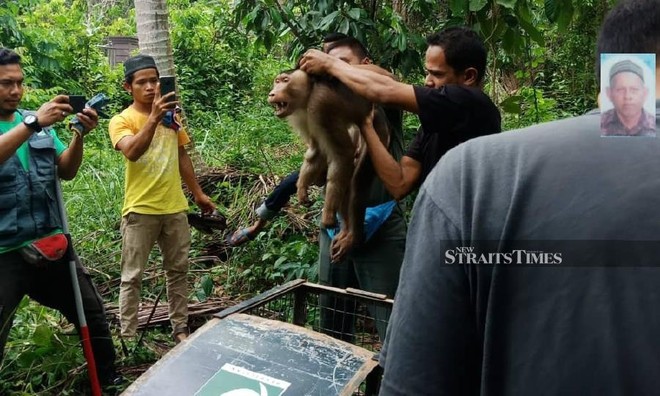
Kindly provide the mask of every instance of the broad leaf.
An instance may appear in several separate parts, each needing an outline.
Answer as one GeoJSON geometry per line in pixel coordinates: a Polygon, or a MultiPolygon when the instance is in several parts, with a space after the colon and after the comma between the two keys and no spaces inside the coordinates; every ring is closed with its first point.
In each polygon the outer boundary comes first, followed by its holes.
{"type": "Polygon", "coordinates": [[[353,8],[348,11],[348,15],[353,19],[356,20],[360,19],[361,10],[358,8],[353,8]]]}
{"type": "Polygon", "coordinates": [[[564,0],[557,19],[558,28],[562,31],[565,31],[568,27],[573,19],[574,11],[573,5],[571,0],[564,0]]]}
{"type": "Polygon", "coordinates": [[[559,13],[560,9],[559,2],[561,0],[545,0],[544,3],[544,12],[546,17],[549,21],[553,23],[557,20],[559,13]]]}
{"type": "Polygon", "coordinates": [[[449,7],[453,16],[464,16],[465,14],[467,4],[467,0],[449,0],[449,7]]]}
{"type": "Polygon", "coordinates": [[[521,103],[522,97],[515,95],[507,98],[501,102],[500,101],[500,106],[505,112],[513,114],[520,114],[521,110],[521,103]]]}
{"type": "Polygon", "coordinates": [[[517,0],[497,0],[496,3],[502,6],[510,9],[514,9],[517,0]]]}
{"type": "Polygon", "coordinates": [[[319,26],[320,30],[327,30],[328,26],[333,22],[339,13],[339,11],[333,11],[333,12],[327,15],[323,18],[319,24],[319,26]]]}
{"type": "Polygon", "coordinates": [[[473,12],[479,11],[485,7],[488,2],[487,0],[469,0],[469,10],[473,12]]]}
{"type": "Polygon", "coordinates": [[[540,46],[544,46],[544,39],[542,33],[538,30],[530,23],[528,22],[524,19],[520,18],[519,22],[524,31],[529,35],[531,39],[538,43],[540,46]]]}
{"type": "Polygon", "coordinates": [[[345,34],[348,34],[350,25],[349,24],[349,20],[344,18],[341,23],[339,27],[338,31],[345,34]]]}
{"type": "Polygon", "coordinates": [[[44,325],[39,325],[35,330],[32,336],[32,340],[35,345],[43,347],[51,346],[52,334],[53,336],[52,330],[48,327],[44,325]]]}

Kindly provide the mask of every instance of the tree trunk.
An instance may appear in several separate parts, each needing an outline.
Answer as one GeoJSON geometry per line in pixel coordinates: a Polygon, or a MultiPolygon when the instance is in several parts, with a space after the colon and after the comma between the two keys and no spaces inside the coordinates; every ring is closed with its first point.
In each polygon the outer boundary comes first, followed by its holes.
{"type": "Polygon", "coordinates": [[[135,0],[136,19],[139,47],[141,52],[153,56],[159,69],[160,75],[169,76],[175,76],[172,46],[169,34],[168,9],[166,0],[135,0]]]}

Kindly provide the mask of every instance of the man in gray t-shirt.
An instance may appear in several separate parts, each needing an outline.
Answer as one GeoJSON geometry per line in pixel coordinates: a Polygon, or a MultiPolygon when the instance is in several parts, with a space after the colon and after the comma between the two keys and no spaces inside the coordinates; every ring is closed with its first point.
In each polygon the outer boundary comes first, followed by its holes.
{"type": "MultiPolygon", "coordinates": [[[[598,112],[583,116],[535,126],[523,130],[473,139],[448,152],[427,178],[416,201],[407,238],[406,253],[382,359],[386,368],[380,395],[657,395],[660,389],[660,172],[660,142],[659,138],[611,139],[601,137],[598,112]]],[[[636,0],[621,2],[606,18],[599,40],[599,52],[657,52],[660,39],[660,9],[653,0],[636,0]]]]}

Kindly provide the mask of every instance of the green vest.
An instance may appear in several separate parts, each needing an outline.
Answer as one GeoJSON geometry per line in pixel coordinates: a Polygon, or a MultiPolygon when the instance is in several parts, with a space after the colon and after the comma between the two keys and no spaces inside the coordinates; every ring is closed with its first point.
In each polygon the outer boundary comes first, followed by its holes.
{"type": "Polygon", "coordinates": [[[44,236],[62,227],[61,217],[58,204],[55,187],[56,177],[56,152],[54,140],[47,129],[32,135],[28,140],[30,155],[30,162],[29,171],[24,170],[16,154],[0,165],[0,247],[10,248],[44,236]]]}

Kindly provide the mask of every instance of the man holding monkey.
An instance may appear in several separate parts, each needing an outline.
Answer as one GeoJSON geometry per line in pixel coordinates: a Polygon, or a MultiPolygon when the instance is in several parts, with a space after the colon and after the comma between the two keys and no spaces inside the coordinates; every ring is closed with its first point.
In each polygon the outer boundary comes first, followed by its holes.
{"type": "MultiPolygon", "coordinates": [[[[330,246],[332,241],[326,229],[322,228],[319,237],[319,280],[321,284],[342,288],[351,287],[385,295],[389,298],[393,298],[397,287],[399,272],[403,257],[405,243],[406,227],[401,204],[395,202],[375,173],[369,182],[364,186],[367,207],[374,207],[385,204],[388,209],[380,212],[382,224],[374,231],[372,236],[347,253],[338,262],[333,262],[330,246]]],[[[355,309],[354,300],[321,296],[321,305],[325,308],[322,312],[322,331],[341,339],[351,340],[353,332],[353,316],[355,309]]],[[[340,62],[383,74],[389,74],[372,63],[367,50],[359,40],[349,36],[341,36],[331,42],[324,44],[324,49],[330,57],[340,62]]],[[[384,108],[390,132],[389,145],[383,147],[390,156],[399,159],[403,152],[402,120],[400,111],[396,109],[384,108]]],[[[370,312],[376,320],[376,326],[381,339],[385,338],[386,324],[389,316],[389,312],[370,312]]]]}
{"type": "MultiPolygon", "coordinates": [[[[67,180],[74,179],[82,162],[83,136],[97,126],[98,116],[94,109],[87,108],[76,114],[81,126],[74,134],[68,148],[63,144],[51,126],[64,120],[73,110],[66,95],[59,95],[44,104],[34,113],[18,109],[23,93],[23,73],[20,56],[10,49],[0,48],[0,362],[16,310],[25,295],[44,305],[58,310],[79,330],[79,320],[76,309],[72,280],[66,254],[67,240],[62,233],[64,213],[60,213],[56,190],[57,177],[67,180]]],[[[115,353],[102,301],[86,269],[77,261],[76,272],[99,380],[102,386],[115,384],[122,379],[116,375],[114,364],[115,353]]]]}
{"type": "Polygon", "coordinates": [[[355,67],[319,51],[309,50],[301,59],[301,68],[309,73],[318,74],[327,73],[337,78],[358,94],[375,103],[397,107],[418,114],[421,124],[421,129],[400,161],[389,154],[369,123],[362,128],[362,134],[366,141],[371,159],[378,175],[392,195],[400,200],[421,184],[443,154],[454,146],[472,138],[501,131],[501,119],[498,109],[482,90],[487,55],[483,42],[474,31],[463,27],[451,27],[427,37],[426,66],[427,76],[423,87],[404,84],[375,72],[355,67]]]}
{"type": "Polygon", "coordinates": [[[163,265],[166,277],[170,319],[174,337],[177,343],[188,336],[188,290],[187,279],[190,232],[186,214],[188,203],[181,186],[182,179],[192,193],[196,203],[205,214],[215,211],[215,206],[208,196],[204,194],[195,177],[193,165],[184,147],[190,140],[175,114],[174,91],[161,97],[158,71],[154,59],[147,55],[137,55],[126,60],[124,64],[124,89],[132,95],[133,103],[121,113],[112,118],[108,129],[113,147],[124,155],[126,167],[125,174],[125,194],[121,223],[122,243],[120,306],[121,334],[123,338],[135,336],[138,322],[137,315],[143,271],[154,243],[158,243],[163,256],[163,265]]]}

